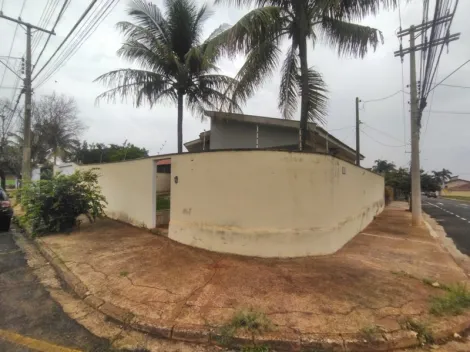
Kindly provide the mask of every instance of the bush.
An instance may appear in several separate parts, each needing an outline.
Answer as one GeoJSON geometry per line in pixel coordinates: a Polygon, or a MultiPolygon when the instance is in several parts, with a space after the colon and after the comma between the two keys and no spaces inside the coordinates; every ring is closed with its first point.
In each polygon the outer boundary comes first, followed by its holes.
{"type": "Polygon", "coordinates": [[[84,214],[92,221],[103,215],[106,201],[98,185],[98,175],[92,170],[87,171],[78,171],[71,175],[65,175],[59,174],[54,176],[49,180],[42,180],[24,185],[22,189],[17,195],[25,212],[25,223],[33,236],[38,236],[49,233],[69,231],[76,226],[77,216],[84,214]]]}
{"type": "Polygon", "coordinates": [[[470,308],[470,292],[464,284],[458,283],[460,284],[453,285],[446,287],[447,291],[445,295],[433,297],[431,301],[431,305],[430,312],[435,315],[439,316],[446,315],[457,315],[462,314],[464,310],[470,308]]]}

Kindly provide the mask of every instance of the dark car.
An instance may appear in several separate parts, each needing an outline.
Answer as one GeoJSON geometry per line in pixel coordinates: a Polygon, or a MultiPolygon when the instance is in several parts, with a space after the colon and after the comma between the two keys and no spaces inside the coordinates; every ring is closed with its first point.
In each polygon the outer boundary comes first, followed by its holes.
{"type": "Polygon", "coordinates": [[[0,231],[7,231],[10,229],[11,219],[13,215],[13,210],[11,206],[11,203],[5,191],[1,188],[0,189],[0,231]]]}
{"type": "Polygon", "coordinates": [[[430,198],[437,198],[436,192],[427,192],[426,196],[430,198]]]}

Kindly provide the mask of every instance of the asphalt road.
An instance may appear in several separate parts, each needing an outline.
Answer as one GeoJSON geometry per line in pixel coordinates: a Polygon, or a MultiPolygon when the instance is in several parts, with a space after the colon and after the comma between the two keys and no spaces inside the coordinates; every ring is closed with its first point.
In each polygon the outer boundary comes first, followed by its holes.
{"type": "Polygon", "coordinates": [[[452,238],[458,249],[463,253],[470,256],[470,202],[440,198],[429,198],[423,197],[422,202],[423,210],[437,221],[442,226],[443,226],[448,236],[452,238]]]}
{"type": "Polygon", "coordinates": [[[107,340],[96,337],[83,327],[67,316],[62,309],[50,296],[40,283],[25,260],[24,255],[14,241],[11,233],[0,232],[0,351],[10,352],[37,351],[71,351],[75,350],[99,352],[112,351],[107,340]],[[30,341],[29,347],[24,347],[24,343],[16,343],[12,341],[30,341]],[[30,347],[39,346],[37,350],[30,347]],[[55,346],[64,349],[55,349],[55,346]]]}

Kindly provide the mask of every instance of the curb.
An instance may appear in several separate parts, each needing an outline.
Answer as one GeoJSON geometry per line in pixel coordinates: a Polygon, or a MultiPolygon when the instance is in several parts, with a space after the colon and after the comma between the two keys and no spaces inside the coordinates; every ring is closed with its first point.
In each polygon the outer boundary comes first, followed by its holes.
{"type": "MultiPolygon", "coordinates": [[[[214,328],[206,325],[189,325],[152,319],[144,316],[138,316],[127,310],[105,301],[91,293],[85,285],[41,239],[37,239],[33,242],[41,253],[68,287],[81,299],[87,304],[118,323],[144,333],[160,338],[191,343],[213,344],[217,345],[219,336],[214,328]]],[[[267,333],[256,338],[260,345],[264,345],[276,351],[287,351],[322,350],[334,352],[382,352],[417,347],[421,344],[416,335],[413,331],[401,330],[384,334],[373,341],[368,341],[357,334],[333,334],[329,336],[322,334],[303,334],[288,328],[276,329],[275,333],[267,333]]],[[[460,333],[470,328],[470,320],[467,319],[463,322],[459,322],[454,328],[448,327],[433,333],[438,341],[450,340],[455,332],[460,333]]],[[[252,337],[244,334],[234,336],[233,341],[241,345],[252,345],[252,337]]]]}

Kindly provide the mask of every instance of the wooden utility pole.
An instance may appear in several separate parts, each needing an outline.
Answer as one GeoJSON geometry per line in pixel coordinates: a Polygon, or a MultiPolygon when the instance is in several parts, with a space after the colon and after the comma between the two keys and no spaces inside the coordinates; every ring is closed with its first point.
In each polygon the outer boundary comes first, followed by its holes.
{"type": "Polygon", "coordinates": [[[359,104],[360,100],[357,96],[355,101],[356,105],[356,165],[359,166],[360,166],[360,128],[359,109],[359,104]]]}
{"type": "Polygon", "coordinates": [[[412,225],[415,226],[422,224],[421,190],[420,157],[419,143],[420,137],[420,120],[421,110],[418,104],[418,99],[416,73],[416,63],[415,52],[427,49],[433,46],[440,45],[459,39],[460,33],[451,35],[447,33],[446,37],[424,42],[423,44],[415,45],[415,33],[431,28],[434,25],[443,23],[452,20],[453,15],[448,15],[441,18],[421,24],[417,26],[412,26],[408,29],[403,30],[397,33],[398,38],[406,35],[410,35],[410,47],[405,49],[400,48],[400,50],[395,52],[394,55],[402,57],[406,54],[410,54],[410,109],[411,131],[411,199],[412,225]]]}
{"type": "Polygon", "coordinates": [[[31,43],[32,29],[38,30],[52,35],[56,35],[53,31],[49,31],[22,21],[21,19],[15,19],[4,15],[0,12],[0,17],[26,27],[26,51],[25,74],[24,82],[25,104],[23,148],[22,175],[22,182],[29,182],[31,179],[31,130],[32,96],[32,83],[31,76],[32,72],[31,43]]]}

